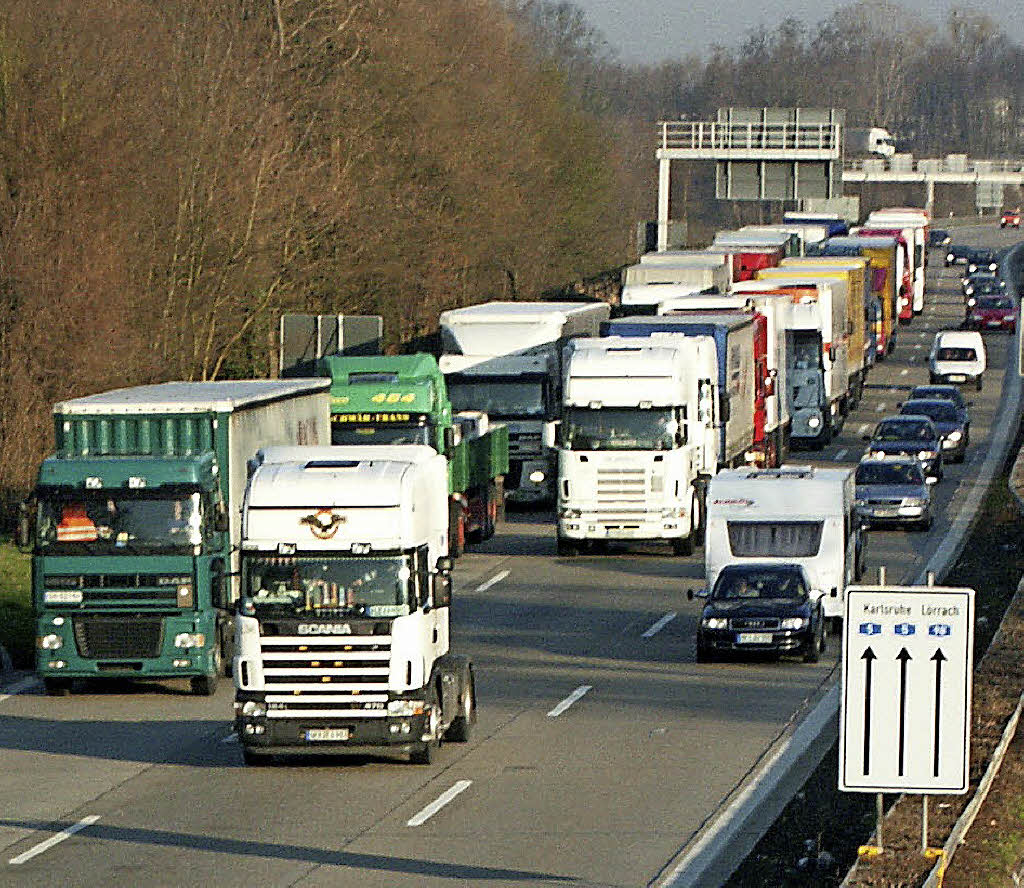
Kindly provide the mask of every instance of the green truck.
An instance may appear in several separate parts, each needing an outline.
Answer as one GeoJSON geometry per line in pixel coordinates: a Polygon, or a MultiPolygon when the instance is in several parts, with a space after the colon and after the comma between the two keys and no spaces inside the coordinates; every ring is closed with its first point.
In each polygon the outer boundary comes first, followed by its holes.
{"type": "Polygon", "coordinates": [[[449,551],[452,556],[460,555],[466,541],[478,541],[490,538],[503,514],[503,481],[509,467],[508,429],[502,425],[490,425],[486,415],[472,410],[453,414],[444,378],[434,357],[425,353],[412,355],[364,357],[328,356],[317,361],[317,373],[330,378],[331,439],[333,444],[427,444],[448,458],[449,508],[449,551]]]}
{"type": "Polygon", "coordinates": [[[318,378],[284,381],[176,382],[122,389],[59,403],[54,408],[56,452],[42,463],[34,492],[23,508],[18,543],[32,550],[32,588],[37,621],[36,668],[49,694],[68,694],[74,678],[190,679],[193,693],[210,696],[231,659],[233,607],[237,599],[242,503],[250,460],[262,446],[326,443],[329,438],[328,381],[318,378]]]}

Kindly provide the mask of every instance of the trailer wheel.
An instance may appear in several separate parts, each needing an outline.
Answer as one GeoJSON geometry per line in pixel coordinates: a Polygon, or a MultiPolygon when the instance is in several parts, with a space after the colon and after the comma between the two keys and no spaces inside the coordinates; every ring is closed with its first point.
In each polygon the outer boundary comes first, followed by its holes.
{"type": "Polygon", "coordinates": [[[459,703],[459,713],[452,721],[445,735],[445,739],[455,742],[466,742],[470,740],[473,727],[476,721],[475,683],[471,666],[462,673],[459,703]]]}

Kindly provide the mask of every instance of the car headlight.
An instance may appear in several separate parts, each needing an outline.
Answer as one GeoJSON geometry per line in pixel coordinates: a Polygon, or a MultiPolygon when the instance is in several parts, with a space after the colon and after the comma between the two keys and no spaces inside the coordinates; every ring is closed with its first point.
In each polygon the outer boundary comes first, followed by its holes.
{"type": "Polygon", "coordinates": [[[923,497],[905,497],[900,505],[908,507],[923,507],[928,504],[927,499],[923,497]]]}
{"type": "Polygon", "coordinates": [[[973,273],[973,272],[977,271],[978,267],[975,263],[971,263],[968,267],[969,272],[973,273]]]}
{"type": "Polygon", "coordinates": [[[808,423],[809,428],[813,429],[817,429],[821,424],[821,419],[817,416],[813,416],[809,418],[808,423]]]}
{"type": "Polygon", "coordinates": [[[918,452],[917,457],[921,460],[933,459],[936,455],[936,451],[927,450],[923,450],[918,452]]]}
{"type": "Polygon", "coordinates": [[[241,710],[243,716],[254,717],[261,717],[266,715],[267,709],[265,704],[251,700],[244,703],[241,710]]]}
{"type": "Polygon", "coordinates": [[[998,264],[996,263],[990,263],[989,268],[992,272],[998,270],[998,264]]]}
{"type": "Polygon", "coordinates": [[[401,717],[409,717],[423,714],[425,710],[425,704],[423,700],[410,700],[400,699],[388,701],[388,714],[392,716],[401,717]]]}
{"type": "Polygon", "coordinates": [[[179,633],[175,636],[174,643],[174,647],[187,649],[204,647],[205,643],[205,635],[202,633],[179,633]]]}
{"type": "Polygon", "coordinates": [[[728,623],[727,618],[721,617],[710,617],[702,619],[702,626],[707,629],[712,630],[722,630],[727,628],[728,623]]]}
{"type": "Polygon", "coordinates": [[[801,617],[789,617],[782,620],[780,624],[780,627],[785,630],[798,630],[804,628],[807,624],[807,618],[801,617]]]}
{"type": "Polygon", "coordinates": [[[57,650],[63,647],[63,639],[60,635],[54,634],[47,634],[49,635],[37,637],[37,647],[44,650],[57,650]]]}
{"type": "Polygon", "coordinates": [[[539,484],[545,480],[546,476],[544,472],[540,470],[535,470],[529,475],[529,479],[532,483],[539,484]]]}
{"type": "Polygon", "coordinates": [[[952,262],[956,259],[953,253],[947,253],[947,254],[946,258],[947,262],[952,262]]]}
{"type": "Polygon", "coordinates": [[[960,441],[962,437],[962,432],[958,430],[954,430],[947,436],[947,440],[955,443],[960,441]]]}

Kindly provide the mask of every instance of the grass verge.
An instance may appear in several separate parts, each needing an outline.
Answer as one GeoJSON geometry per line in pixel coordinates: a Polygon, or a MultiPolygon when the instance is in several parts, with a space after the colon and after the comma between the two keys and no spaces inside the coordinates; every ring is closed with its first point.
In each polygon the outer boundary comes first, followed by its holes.
{"type": "Polygon", "coordinates": [[[18,551],[9,539],[0,539],[0,644],[7,649],[16,668],[27,668],[32,666],[34,627],[30,590],[30,557],[18,551]]]}

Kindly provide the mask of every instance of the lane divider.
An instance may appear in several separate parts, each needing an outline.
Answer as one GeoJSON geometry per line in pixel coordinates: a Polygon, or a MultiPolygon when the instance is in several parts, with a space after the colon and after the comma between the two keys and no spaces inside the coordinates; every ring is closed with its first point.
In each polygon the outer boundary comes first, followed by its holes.
{"type": "Polygon", "coordinates": [[[662,617],[649,627],[646,631],[642,633],[642,638],[649,638],[661,631],[667,625],[676,618],[678,612],[670,612],[662,617]]]}
{"type": "Polygon", "coordinates": [[[407,827],[416,827],[421,825],[431,818],[460,794],[472,785],[472,780],[459,780],[435,800],[422,809],[407,822],[407,827]]]}
{"type": "Polygon", "coordinates": [[[32,690],[40,686],[40,680],[34,676],[28,676],[17,681],[6,687],[0,695],[0,703],[12,697],[29,690],[32,690]]]}
{"type": "Polygon", "coordinates": [[[563,713],[592,689],[591,685],[584,685],[577,688],[568,696],[547,713],[547,716],[552,718],[560,716],[563,713]]]}
{"type": "Polygon", "coordinates": [[[499,583],[509,576],[510,570],[503,570],[478,586],[475,590],[476,593],[481,593],[486,591],[499,583]]]}
{"type": "Polygon", "coordinates": [[[58,844],[95,823],[100,819],[100,815],[90,815],[34,846],[25,852],[9,860],[10,865],[19,865],[43,853],[58,844]]]}
{"type": "Polygon", "coordinates": [[[845,457],[848,452],[848,448],[842,448],[835,454],[834,459],[836,461],[841,461],[845,457]]]}

